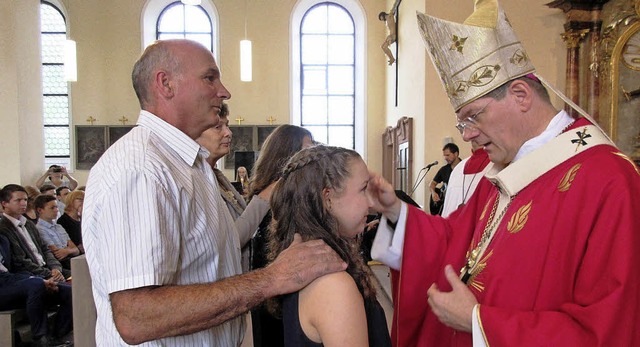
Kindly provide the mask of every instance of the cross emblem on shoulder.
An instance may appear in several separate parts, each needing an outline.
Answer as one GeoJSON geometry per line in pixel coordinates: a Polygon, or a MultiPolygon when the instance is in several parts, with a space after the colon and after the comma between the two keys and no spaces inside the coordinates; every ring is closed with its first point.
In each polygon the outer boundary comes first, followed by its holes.
{"type": "Polygon", "coordinates": [[[571,143],[577,143],[576,150],[575,149],[576,153],[578,149],[581,145],[586,147],[587,143],[585,140],[591,137],[591,134],[587,134],[587,129],[586,127],[581,131],[576,132],[579,138],[571,140],[571,143]]]}

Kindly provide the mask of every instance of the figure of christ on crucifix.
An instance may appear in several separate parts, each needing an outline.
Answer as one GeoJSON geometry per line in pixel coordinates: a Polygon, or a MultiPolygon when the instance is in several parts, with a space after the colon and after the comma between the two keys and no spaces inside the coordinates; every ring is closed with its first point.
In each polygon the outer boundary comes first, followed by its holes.
{"type": "Polygon", "coordinates": [[[389,46],[397,41],[397,15],[398,7],[401,1],[402,0],[396,0],[393,7],[388,13],[384,12],[380,12],[378,18],[386,23],[387,31],[388,34],[383,43],[381,47],[388,59],[388,65],[392,65],[396,60],[394,56],[389,47],[389,46]]]}

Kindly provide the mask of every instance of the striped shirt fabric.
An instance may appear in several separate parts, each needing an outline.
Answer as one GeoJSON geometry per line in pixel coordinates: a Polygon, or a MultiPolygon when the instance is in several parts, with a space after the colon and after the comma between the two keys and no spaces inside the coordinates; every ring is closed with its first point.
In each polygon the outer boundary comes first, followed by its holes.
{"type": "MultiPolygon", "coordinates": [[[[113,322],[109,293],[147,286],[170,285],[185,285],[212,282],[241,273],[239,239],[232,220],[220,195],[213,172],[204,159],[210,154],[184,133],[149,112],[141,111],[137,126],[109,148],[91,170],[87,183],[82,224],[83,240],[92,280],[93,292],[97,310],[96,339],[97,346],[119,346],[127,344],[120,338],[113,322]]],[[[244,318],[238,317],[213,328],[189,335],[167,338],[142,344],[147,346],[239,346],[244,335],[244,318]]]]}

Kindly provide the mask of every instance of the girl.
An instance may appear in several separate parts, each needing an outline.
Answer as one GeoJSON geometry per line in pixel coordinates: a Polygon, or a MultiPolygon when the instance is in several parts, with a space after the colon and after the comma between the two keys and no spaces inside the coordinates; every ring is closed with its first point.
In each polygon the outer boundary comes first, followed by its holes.
{"type": "Polygon", "coordinates": [[[276,303],[282,310],[286,346],[391,346],[384,310],[377,301],[370,271],[358,251],[356,236],[364,230],[370,204],[367,195],[369,173],[366,165],[357,152],[343,148],[324,146],[317,146],[300,151],[290,160],[272,194],[271,203],[273,219],[270,229],[270,249],[269,260],[273,259],[291,244],[295,233],[299,233],[303,240],[322,239],[336,251],[348,265],[347,271],[330,274],[319,278],[300,291],[282,297],[280,303],[276,303]]]}

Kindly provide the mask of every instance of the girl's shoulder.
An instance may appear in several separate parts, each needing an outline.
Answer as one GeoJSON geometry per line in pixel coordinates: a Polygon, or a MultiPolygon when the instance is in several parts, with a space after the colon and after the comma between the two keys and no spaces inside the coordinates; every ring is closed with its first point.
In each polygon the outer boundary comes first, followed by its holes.
{"type": "Polygon", "coordinates": [[[331,340],[352,341],[354,346],[367,341],[367,324],[363,298],[357,287],[353,278],[347,272],[343,271],[326,275],[317,279],[299,292],[299,318],[302,329],[310,340],[330,345],[331,340]]]}

